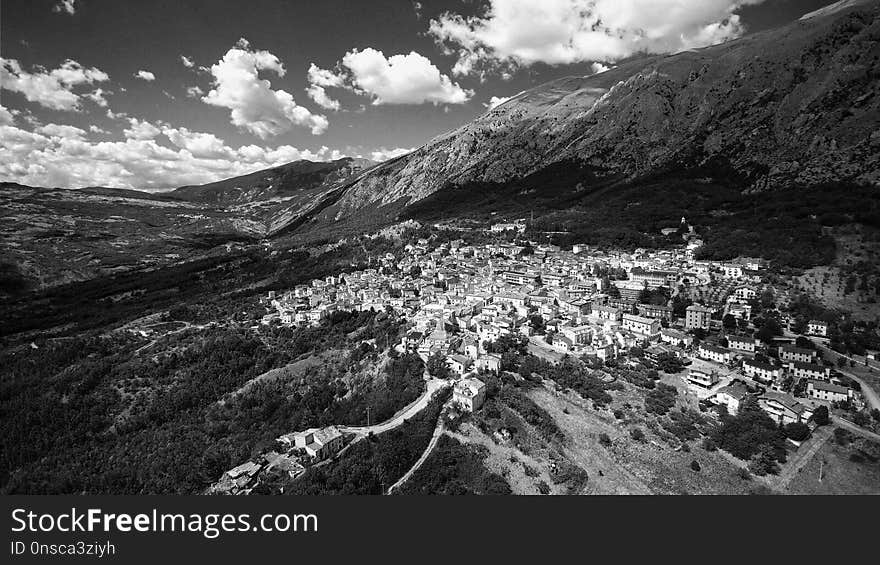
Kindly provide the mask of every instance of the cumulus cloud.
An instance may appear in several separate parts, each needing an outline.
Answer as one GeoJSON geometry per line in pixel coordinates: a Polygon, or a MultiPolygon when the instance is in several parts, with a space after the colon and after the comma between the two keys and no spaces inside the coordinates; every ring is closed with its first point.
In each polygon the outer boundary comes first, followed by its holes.
{"type": "Polygon", "coordinates": [[[195,62],[190,58],[184,55],[180,55],[180,59],[182,64],[186,67],[188,68],[192,68],[195,66],[195,62]]]}
{"type": "Polygon", "coordinates": [[[186,92],[187,96],[193,98],[199,98],[204,95],[204,91],[200,87],[196,85],[196,86],[187,87],[186,92]]]}
{"type": "Polygon", "coordinates": [[[329,125],[326,116],[314,114],[304,107],[297,104],[289,93],[283,90],[272,90],[270,81],[258,78],[259,71],[270,71],[282,78],[286,72],[280,60],[270,52],[252,50],[248,42],[242,39],[224,55],[222,59],[210,68],[214,86],[202,100],[208,104],[229,109],[232,124],[263,139],[286,132],[294,126],[308,127],[314,136],[323,133],[329,125]]]}
{"type": "Polygon", "coordinates": [[[393,104],[419,104],[428,102],[436,104],[460,104],[466,102],[473,95],[473,91],[464,89],[441,72],[429,59],[414,51],[406,55],[400,54],[386,58],[382,52],[372,48],[361,50],[354,49],[343,57],[341,65],[347,72],[347,78],[353,90],[371,96],[374,105],[393,104]]]}
{"type": "Polygon", "coordinates": [[[151,82],[155,80],[155,76],[152,72],[144,70],[139,70],[134,76],[141,79],[146,81],[151,82]]]}
{"type": "Polygon", "coordinates": [[[139,120],[136,118],[129,118],[130,127],[125,129],[123,133],[126,139],[143,140],[148,140],[157,137],[161,132],[160,128],[145,120],[139,120]]]}
{"type": "Polygon", "coordinates": [[[331,110],[338,110],[341,104],[336,100],[331,98],[327,93],[325,87],[345,87],[345,77],[330,70],[323,69],[312,63],[307,73],[307,79],[310,85],[305,89],[308,96],[317,104],[323,108],[331,110]]]}
{"type": "Polygon", "coordinates": [[[108,104],[106,97],[107,92],[100,88],[98,88],[93,91],[82,96],[89,99],[96,103],[98,106],[106,108],[108,104]]]}
{"type": "Polygon", "coordinates": [[[11,125],[15,123],[14,113],[8,109],[1,105],[0,106],[0,126],[11,125]]]}
{"type": "Polygon", "coordinates": [[[735,38],[743,33],[743,25],[735,11],[741,6],[760,3],[765,0],[544,0],[537,2],[530,0],[491,0],[481,15],[470,17],[447,13],[430,21],[429,34],[450,53],[457,53],[458,59],[452,71],[455,75],[478,74],[530,65],[540,62],[553,65],[595,61],[614,61],[641,52],[664,53],[706,46],[735,38]]]}
{"type": "Polygon", "coordinates": [[[75,14],[76,9],[75,4],[75,0],[62,0],[53,6],[52,10],[56,13],[66,13],[70,15],[75,14]]]}
{"type": "Polygon", "coordinates": [[[608,71],[611,67],[603,64],[599,62],[593,62],[591,65],[591,69],[595,75],[601,73],[608,71]]]}
{"type": "Polygon", "coordinates": [[[310,99],[311,99],[322,108],[330,110],[339,110],[340,106],[339,101],[331,98],[326,92],[324,87],[313,84],[306,88],[305,90],[310,99]]]}
{"type": "Polygon", "coordinates": [[[491,110],[504,103],[511,99],[513,97],[504,97],[492,96],[489,101],[489,102],[485,104],[488,110],[491,110]]]}
{"type": "Polygon", "coordinates": [[[386,149],[385,147],[381,147],[380,149],[373,151],[369,154],[369,158],[374,161],[381,162],[412,152],[415,148],[402,148],[386,149]]]}
{"type": "Polygon", "coordinates": [[[46,125],[41,126],[35,129],[35,132],[52,138],[67,139],[72,139],[76,140],[84,138],[87,134],[87,132],[80,128],[68,125],[63,125],[51,123],[46,125]]]}
{"type": "Polygon", "coordinates": [[[47,108],[58,110],[75,111],[80,109],[80,95],[72,91],[75,87],[109,80],[109,75],[97,68],[87,68],[73,60],[67,60],[59,67],[50,71],[42,67],[36,67],[33,73],[25,71],[16,59],[0,58],[0,88],[23,94],[28,101],[37,103],[47,108]]]}
{"type": "Polygon", "coordinates": [[[107,186],[148,189],[157,189],[210,182],[245,174],[301,159],[320,161],[337,159],[343,156],[339,151],[323,147],[316,150],[300,149],[287,145],[272,148],[250,145],[233,148],[212,134],[192,131],[163,124],[157,126],[142,120],[131,119],[131,132],[142,128],[149,129],[148,135],[127,135],[122,141],[91,141],[83,130],[70,126],[50,124],[32,132],[10,125],[0,125],[0,178],[30,185],[72,188],[87,186],[107,186]]]}
{"type": "Polygon", "coordinates": [[[335,71],[320,68],[312,63],[307,75],[310,86],[306,89],[310,97],[323,107],[338,109],[339,103],[328,96],[324,87],[344,88],[371,97],[373,105],[434,103],[432,104],[462,104],[471,98],[473,91],[464,89],[441,72],[429,59],[414,51],[387,57],[382,52],[372,48],[356,49],[347,52],[335,71]]]}

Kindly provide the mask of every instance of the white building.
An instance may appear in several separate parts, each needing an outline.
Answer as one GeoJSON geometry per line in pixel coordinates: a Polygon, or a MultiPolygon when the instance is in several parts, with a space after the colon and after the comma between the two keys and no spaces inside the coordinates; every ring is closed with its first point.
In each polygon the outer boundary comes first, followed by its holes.
{"type": "Polygon", "coordinates": [[[477,410],[482,404],[485,398],[485,384],[480,380],[476,378],[467,378],[456,382],[453,389],[453,403],[457,404],[463,409],[470,412],[477,410]]]}

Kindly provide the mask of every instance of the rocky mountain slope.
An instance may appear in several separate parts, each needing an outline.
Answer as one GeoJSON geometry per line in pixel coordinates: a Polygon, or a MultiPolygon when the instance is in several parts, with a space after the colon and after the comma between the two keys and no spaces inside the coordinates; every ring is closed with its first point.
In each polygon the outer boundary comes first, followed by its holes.
{"type": "Polygon", "coordinates": [[[378,166],[360,176],[319,218],[329,223],[362,214],[363,210],[387,209],[389,214],[447,187],[472,183],[506,183],[560,163],[579,163],[599,178],[635,179],[664,171],[687,169],[711,163],[737,177],[745,191],[758,191],[839,181],[876,185],[880,182],[880,85],[880,1],[845,1],[778,29],[753,34],[721,45],[671,55],[636,58],[598,75],[567,77],[524,92],[463,127],[435,139],[414,152],[378,166]]]}
{"type": "Polygon", "coordinates": [[[203,185],[181,187],[166,194],[170,198],[205,204],[226,210],[261,226],[261,235],[269,235],[309,212],[319,203],[350,181],[357,175],[376,164],[371,160],[347,157],[328,162],[316,162],[302,160],[242,176],[203,185]]]}

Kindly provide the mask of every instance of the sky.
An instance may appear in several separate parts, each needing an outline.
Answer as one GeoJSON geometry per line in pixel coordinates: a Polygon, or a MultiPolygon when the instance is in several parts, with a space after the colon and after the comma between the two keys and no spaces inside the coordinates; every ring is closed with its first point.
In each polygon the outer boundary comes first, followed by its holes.
{"type": "Polygon", "coordinates": [[[514,94],[561,76],[601,72],[627,57],[702,47],[781,25],[828,4],[830,0],[462,0],[457,1],[367,0],[274,1],[264,0],[4,0],[0,6],[0,181],[65,188],[107,186],[156,190],[214,181],[301,159],[321,161],[351,156],[382,161],[416,148],[436,136],[468,122],[514,94]]]}

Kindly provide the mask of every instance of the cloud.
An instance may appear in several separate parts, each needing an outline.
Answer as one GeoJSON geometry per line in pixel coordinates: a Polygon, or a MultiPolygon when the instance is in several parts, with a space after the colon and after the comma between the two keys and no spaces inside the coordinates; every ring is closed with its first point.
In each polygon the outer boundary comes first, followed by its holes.
{"type": "Polygon", "coordinates": [[[11,125],[0,125],[0,180],[8,180],[29,185],[73,188],[87,186],[106,186],[148,189],[159,189],[211,182],[257,171],[301,159],[320,161],[338,159],[343,154],[325,146],[316,150],[300,149],[287,145],[268,147],[249,145],[236,148],[226,145],[223,140],[209,133],[196,132],[163,124],[158,127],[145,121],[132,118],[132,130],[142,126],[152,128],[149,136],[129,136],[119,141],[91,141],[83,130],[70,126],[52,124],[42,127],[40,131],[29,132],[11,125]]]}
{"type": "Polygon", "coordinates": [[[358,93],[370,96],[374,105],[431,103],[435,104],[462,104],[471,98],[473,91],[463,89],[446,75],[440,73],[439,69],[427,58],[414,51],[406,55],[400,54],[386,58],[382,52],[372,48],[361,50],[354,49],[344,56],[339,66],[343,70],[346,87],[358,93]]]}
{"type": "Polygon", "coordinates": [[[330,110],[339,110],[340,106],[340,102],[328,96],[324,87],[316,85],[311,85],[305,89],[305,90],[310,99],[311,99],[321,107],[330,110]]]}
{"type": "Polygon", "coordinates": [[[141,79],[146,81],[151,82],[155,80],[155,76],[152,72],[144,70],[139,70],[134,76],[141,79]]]}
{"type": "Polygon", "coordinates": [[[195,66],[195,62],[190,58],[184,55],[180,55],[180,59],[183,65],[188,68],[192,68],[195,66]]]}
{"type": "Polygon", "coordinates": [[[84,94],[83,96],[95,102],[98,106],[106,108],[108,105],[105,95],[108,93],[99,87],[90,93],[84,94]]]}
{"type": "Polygon", "coordinates": [[[492,96],[489,101],[489,102],[485,104],[488,110],[491,110],[504,103],[511,99],[513,97],[504,97],[492,96]]]}
{"type": "Polygon", "coordinates": [[[146,140],[153,139],[161,134],[161,129],[147,121],[138,120],[137,118],[128,118],[130,126],[122,132],[126,139],[141,140],[146,140]]]}
{"type": "Polygon", "coordinates": [[[448,13],[430,21],[429,34],[450,53],[459,56],[452,72],[457,75],[476,74],[529,66],[539,62],[553,65],[595,61],[614,61],[641,52],[659,53],[673,52],[715,44],[740,36],[744,30],[736,10],[741,6],[760,3],[765,0],[544,0],[537,2],[530,0],[489,0],[489,4],[481,15],[469,17],[448,13]]]}
{"type": "Polygon", "coordinates": [[[382,146],[379,150],[373,151],[369,154],[369,158],[374,161],[381,162],[412,152],[415,148],[401,148],[387,149],[382,146]]]}
{"type": "Polygon", "coordinates": [[[10,125],[14,124],[15,120],[14,115],[18,112],[11,111],[0,104],[0,126],[10,125]]]}
{"type": "Polygon", "coordinates": [[[591,69],[595,75],[601,73],[608,71],[611,67],[603,64],[599,62],[593,62],[591,65],[591,69]]]}
{"type": "Polygon", "coordinates": [[[187,87],[186,92],[187,96],[193,98],[199,98],[204,95],[204,91],[200,87],[196,85],[196,86],[187,87]]]}
{"type": "Polygon", "coordinates": [[[0,58],[0,88],[23,94],[28,101],[37,103],[47,108],[56,110],[75,111],[80,109],[80,95],[73,92],[73,88],[81,85],[107,81],[109,77],[106,73],[94,67],[86,68],[76,61],[69,59],[56,69],[49,71],[41,67],[36,67],[35,72],[24,71],[17,60],[0,58]]]}
{"type": "Polygon", "coordinates": [[[267,51],[253,51],[246,40],[242,39],[224,55],[222,59],[210,68],[214,87],[202,100],[208,104],[229,109],[231,121],[234,125],[263,139],[289,131],[294,126],[308,127],[313,135],[318,135],[326,131],[329,124],[326,116],[314,114],[304,107],[298,105],[290,94],[283,90],[272,90],[270,81],[258,78],[258,71],[272,71],[282,78],[286,72],[279,58],[267,51]]]}
{"type": "Polygon", "coordinates": [[[75,6],[75,0],[60,0],[60,2],[52,7],[52,11],[56,13],[61,13],[63,12],[71,15],[75,14],[76,9],[75,6]]]}
{"type": "Polygon", "coordinates": [[[62,125],[51,123],[34,129],[36,133],[42,134],[51,138],[72,139],[81,139],[87,135],[86,131],[80,128],[68,125],[62,125]]]}
{"type": "Polygon", "coordinates": [[[224,141],[213,134],[198,132],[193,132],[184,127],[178,128],[164,127],[161,132],[177,147],[189,151],[194,157],[203,158],[233,158],[236,153],[226,146],[224,141]]]}

